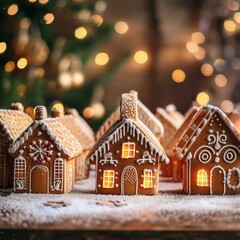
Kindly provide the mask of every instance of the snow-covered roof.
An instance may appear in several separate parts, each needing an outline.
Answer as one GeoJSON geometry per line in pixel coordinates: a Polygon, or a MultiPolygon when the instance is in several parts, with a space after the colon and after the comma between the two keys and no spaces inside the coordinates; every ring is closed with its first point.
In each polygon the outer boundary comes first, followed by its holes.
{"type": "Polygon", "coordinates": [[[5,110],[1,109],[0,112],[0,124],[3,130],[6,134],[8,138],[11,142],[15,141],[26,128],[32,123],[32,119],[25,113],[19,110],[5,110]]]}
{"type": "MultiPolygon", "coordinates": [[[[235,126],[225,114],[224,112],[223,112],[218,108],[214,106],[210,105],[206,105],[201,108],[200,109],[194,118],[194,119],[191,123],[186,129],[184,133],[186,133],[191,127],[192,131],[192,132],[191,136],[188,136],[188,140],[186,142],[183,138],[179,141],[177,146],[175,146],[174,150],[175,150],[179,158],[179,159],[183,159],[183,157],[187,154],[189,149],[196,140],[197,136],[198,137],[202,130],[207,124],[215,113],[218,113],[219,115],[225,123],[236,138],[240,143],[240,134],[236,127],[235,126]],[[180,148],[178,144],[185,142],[186,143],[182,144],[180,148]],[[198,119],[198,124],[195,124],[197,121],[198,119]],[[196,125],[194,128],[191,126],[196,125]]],[[[184,136],[184,135],[185,134],[181,135],[184,136]]]]}
{"type": "Polygon", "coordinates": [[[94,134],[89,125],[78,115],[79,116],[74,116],[70,114],[69,115],[65,115],[61,117],[56,117],[56,120],[65,126],[78,141],[79,141],[83,148],[85,150],[89,149],[94,145],[95,141],[94,134]]]}
{"type": "Polygon", "coordinates": [[[65,154],[70,158],[72,158],[80,154],[82,150],[82,146],[66,128],[54,118],[47,118],[49,119],[41,120],[35,120],[20,136],[12,145],[9,150],[10,153],[14,153],[22,144],[31,137],[35,129],[40,126],[49,136],[51,140],[55,143],[58,150],[63,152],[65,154]]]}
{"type": "Polygon", "coordinates": [[[106,152],[110,150],[110,144],[114,144],[123,138],[127,133],[132,136],[137,138],[136,139],[140,144],[146,148],[149,147],[152,154],[156,156],[160,160],[165,161],[163,162],[169,163],[169,160],[166,155],[163,149],[158,141],[151,131],[139,120],[135,121],[131,119],[127,119],[122,121],[118,119],[98,141],[92,149],[89,154],[87,158],[92,161],[96,160],[100,157],[102,157],[106,152]]]}

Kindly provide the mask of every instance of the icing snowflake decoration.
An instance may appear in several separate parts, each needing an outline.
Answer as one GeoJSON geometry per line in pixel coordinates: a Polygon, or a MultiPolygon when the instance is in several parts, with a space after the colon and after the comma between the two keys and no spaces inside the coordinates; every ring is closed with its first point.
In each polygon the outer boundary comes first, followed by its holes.
{"type": "Polygon", "coordinates": [[[29,145],[29,156],[35,161],[42,164],[46,163],[46,162],[51,160],[51,157],[53,153],[53,147],[52,143],[46,140],[46,142],[40,139],[37,141],[33,141],[32,144],[29,145]]]}

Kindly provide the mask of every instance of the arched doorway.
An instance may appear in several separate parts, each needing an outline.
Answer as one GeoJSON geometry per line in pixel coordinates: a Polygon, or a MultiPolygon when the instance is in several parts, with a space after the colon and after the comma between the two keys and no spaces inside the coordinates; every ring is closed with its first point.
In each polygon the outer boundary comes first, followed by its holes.
{"type": "Polygon", "coordinates": [[[211,169],[210,174],[210,194],[213,195],[225,195],[226,187],[226,174],[224,169],[220,166],[215,166],[211,169]]]}
{"type": "Polygon", "coordinates": [[[136,168],[132,166],[128,166],[123,169],[121,177],[121,194],[124,195],[133,195],[138,194],[138,176],[136,168]]]}
{"type": "Polygon", "coordinates": [[[30,177],[29,192],[32,193],[49,193],[49,171],[47,167],[43,166],[36,166],[32,168],[30,172],[30,177]]]}

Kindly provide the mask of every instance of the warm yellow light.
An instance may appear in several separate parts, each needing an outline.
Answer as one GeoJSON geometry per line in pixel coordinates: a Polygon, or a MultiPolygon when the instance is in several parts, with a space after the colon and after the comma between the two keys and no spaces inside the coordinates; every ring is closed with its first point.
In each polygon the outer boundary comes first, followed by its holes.
{"type": "Polygon", "coordinates": [[[124,34],[128,31],[128,27],[129,28],[127,23],[123,21],[120,21],[116,23],[114,27],[115,31],[120,34],[124,34]]]}
{"type": "Polygon", "coordinates": [[[13,71],[15,67],[15,63],[12,61],[8,61],[5,65],[5,71],[8,72],[12,72],[13,71]]]}
{"type": "Polygon", "coordinates": [[[172,78],[174,82],[179,83],[183,82],[185,80],[186,76],[185,72],[183,70],[179,69],[175,69],[172,73],[172,78]]]}
{"type": "Polygon", "coordinates": [[[231,0],[232,1],[228,1],[228,8],[233,11],[237,11],[239,8],[239,3],[237,1],[231,0]]]}
{"type": "Polygon", "coordinates": [[[108,62],[109,61],[109,57],[107,53],[103,52],[99,53],[98,53],[95,58],[95,63],[100,66],[106,65],[108,62]]]}
{"type": "Polygon", "coordinates": [[[31,3],[33,3],[37,1],[38,0],[27,0],[31,3]]]}
{"type": "Polygon", "coordinates": [[[201,66],[201,71],[204,76],[210,77],[213,73],[214,70],[213,67],[209,64],[206,63],[201,66]]]}
{"type": "Polygon", "coordinates": [[[238,23],[240,23],[240,12],[236,12],[234,15],[234,20],[238,23]]]}
{"type": "Polygon", "coordinates": [[[61,102],[57,102],[53,104],[52,109],[52,110],[56,109],[61,111],[64,112],[64,106],[61,102]]]}
{"type": "Polygon", "coordinates": [[[7,46],[5,42],[0,42],[0,54],[4,52],[5,52],[5,51],[7,47],[7,46]]]}
{"type": "Polygon", "coordinates": [[[125,142],[127,143],[123,143],[122,146],[122,158],[134,158],[135,156],[135,143],[133,142],[125,142]]]}
{"type": "Polygon", "coordinates": [[[201,60],[205,59],[206,55],[206,52],[204,48],[199,47],[199,48],[198,52],[194,54],[195,58],[199,60],[201,60]]]}
{"type": "Polygon", "coordinates": [[[84,76],[80,71],[76,71],[72,73],[72,82],[75,87],[77,87],[81,86],[84,82],[84,76]]]}
{"type": "Polygon", "coordinates": [[[30,24],[31,24],[31,20],[28,18],[23,18],[20,22],[20,26],[22,29],[26,29],[29,28],[30,24]]]}
{"type": "Polygon", "coordinates": [[[191,42],[187,42],[186,47],[189,52],[195,54],[193,53],[197,53],[199,49],[199,46],[197,45],[198,44],[192,41],[191,42]]]}
{"type": "Polygon", "coordinates": [[[197,103],[202,106],[203,105],[204,105],[208,104],[210,99],[209,95],[205,92],[202,92],[198,93],[198,94],[196,98],[197,103]]]}
{"type": "Polygon", "coordinates": [[[197,186],[208,186],[208,179],[207,172],[203,169],[201,170],[199,170],[197,174],[197,186]]]}
{"type": "Polygon", "coordinates": [[[39,3],[42,4],[46,4],[50,1],[48,0],[39,0],[39,3]]]}
{"type": "Polygon", "coordinates": [[[11,5],[10,5],[7,11],[8,15],[12,16],[16,14],[18,11],[18,5],[17,4],[13,4],[11,5]]]}
{"type": "Polygon", "coordinates": [[[96,25],[99,26],[103,23],[103,18],[99,15],[93,15],[91,18],[93,22],[95,22],[96,25]]]}
{"type": "Polygon", "coordinates": [[[225,20],[224,23],[224,27],[226,31],[230,32],[234,32],[236,29],[236,24],[231,20],[225,20]]]}
{"type": "Polygon", "coordinates": [[[27,59],[25,58],[20,58],[17,62],[17,67],[20,69],[24,69],[27,65],[27,59]]]}
{"type": "Polygon", "coordinates": [[[51,24],[54,20],[54,15],[51,13],[47,13],[46,15],[45,13],[44,19],[46,24],[51,24]]]}
{"type": "Polygon", "coordinates": [[[83,111],[83,116],[88,119],[89,119],[93,118],[95,113],[94,112],[93,108],[91,107],[86,107],[83,111]]]}
{"type": "Polygon", "coordinates": [[[227,84],[227,78],[222,74],[218,74],[217,76],[216,74],[215,80],[215,84],[219,87],[225,87],[227,84]]]}
{"type": "Polygon", "coordinates": [[[92,104],[91,105],[91,106],[94,112],[94,118],[98,119],[103,117],[105,113],[105,109],[104,105],[100,102],[96,102],[92,104]]]}
{"type": "Polygon", "coordinates": [[[144,171],[143,186],[145,188],[152,188],[153,186],[152,170],[145,169],[144,171]]]}
{"type": "Polygon", "coordinates": [[[148,58],[148,54],[144,51],[140,50],[141,51],[137,51],[134,55],[134,60],[139,64],[143,64],[147,62],[148,58]]]}
{"type": "Polygon", "coordinates": [[[234,110],[234,106],[232,102],[229,100],[226,99],[222,101],[221,106],[220,106],[223,111],[226,112],[232,112],[234,110]]]}
{"type": "Polygon", "coordinates": [[[96,11],[101,12],[101,13],[105,11],[107,7],[107,3],[104,1],[100,1],[102,0],[98,1],[97,1],[95,5],[95,7],[96,11]]]}
{"type": "Polygon", "coordinates": [[[193,42],[198,43],[196,44],[201,44],[205,41],[205,37],[203,33],[199,32],[195,32],[193,33],[192,33],[191,37],[193,42]]]}
{"type": "Polygon", "coordinates": [[[87,35],[87,31],[84,27],[80,27],[76,29],[75,32],[75,37],[78,39],[84,39],[87,35]]]}
{"type": "Polygon", "coordinates": [[[103,179],[103,188],[113,188],[114,186],[114,182],[115,172],[112,170],[104,170],[103,179]]]}
{"type": "Polygon", "coordinates": [[[72,77],[70,73],[68,72],[64,72],[59,75],[59,80],[58,78],[59,83],[63,88],[67,89],[71,87],[72,85],[72,77]]]}

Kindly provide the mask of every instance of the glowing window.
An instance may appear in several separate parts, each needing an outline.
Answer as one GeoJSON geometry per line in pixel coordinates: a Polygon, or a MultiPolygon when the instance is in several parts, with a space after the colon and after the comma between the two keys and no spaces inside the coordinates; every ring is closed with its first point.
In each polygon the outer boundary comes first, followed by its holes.
{"type": "Polygon", "coordinates": [[[148,169],[144,169],[144,173],[143,186],[145,188],[152,188],[153,186],[153,181],[152,170],[148,169]]]}
{"type": "Polygon", "coordinates": [[[122,148],[122,158],[131,158],[135,157],[135,143],[131,142],[127,142],[129,143],[123,143],[122,148]]]}
{"type": "Polygon", "coordinates": [[[114,182],[115,172],[112,170],[104,170],[103,179],[103,188],[113,188],[114,186],[114,182]]]}
{"type": "Polygon", "coordinates": [[[197,186],[208,186],[208,178],[207,173],[206,171],[202,169],[203,170],[199,170],[197,174],[197,186]]]}

